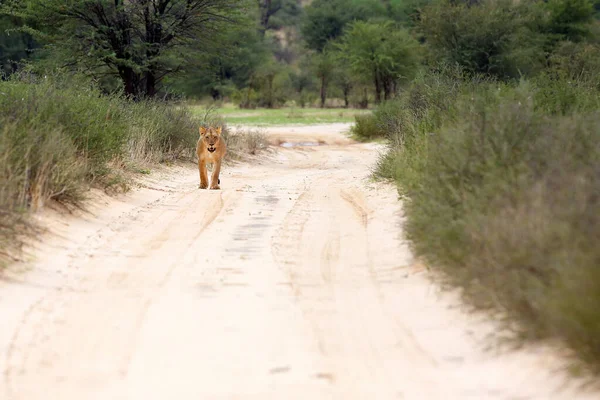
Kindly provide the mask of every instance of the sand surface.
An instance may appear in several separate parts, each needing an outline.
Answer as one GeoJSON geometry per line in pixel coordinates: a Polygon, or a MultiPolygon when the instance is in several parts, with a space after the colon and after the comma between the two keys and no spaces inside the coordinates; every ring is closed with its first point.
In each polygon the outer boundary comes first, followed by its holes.
{"type": "Polygon", "coordinates": [[[554,369],[561,365],[554,351],[542,346],[514,352],[484,352],[486,335],[495,329],[492,323],[462,312],[456,294],[440,292],[424,268],[415,262],[402,236],[402,206],[392,185],[369,182],[369,175],[381,145],[354,143],[343,134],[348,124],[268,129],[272,143],[289,145],[272,149],[252,162],[223,167],[220,191],[199,190],[197,171],[192,164],[153,173],[140,189],[114,197],[94,192],[87,211],[70,215],[48,210],[36,217],[50,230],[32,252],[33,261],[5,269],[0,280],[0,400],[68,400],[341,399],[445,399],[531,399],[599,399],[599,394],[576,392],[554,369]]]}

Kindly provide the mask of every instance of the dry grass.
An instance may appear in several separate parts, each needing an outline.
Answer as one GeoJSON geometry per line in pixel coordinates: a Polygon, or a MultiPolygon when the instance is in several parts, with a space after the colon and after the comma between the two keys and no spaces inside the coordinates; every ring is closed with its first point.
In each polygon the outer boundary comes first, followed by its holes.
{"type": "Polygon", "coordinates": [[[266,148],[268,145],[265,135],[258,129],[251,129],[245,130],[239,128],[235,130],[227,130],[228,134],[226,140],[228,144],[228,152],[230,152],[233,158],[242,159],[247,155],[255,155],[266,148]]]}
{"type": "Polygon", "coordinates": [[[188,112],[160,102],[131,102],[116,96],[103,96],[95,89],[84,83],[44,80],[38,82],[12,81],[0,82],[0,220],[0,261],[17,257],[23,238],[34,231],[27,217],[28,212],[37,210],[50,200],[77,206],[83,199],[90,185],[125,189],[128,185],[121,172],[123,168],[136,169],[136,165],[148,162],[160,162],[191,154],[189,150],[195,142],[197,123],[188,112]]]}
{"type": "Polygon", "coordinates": [[[245,129],[238,127],[234,129],[230,127],[224,118],[216,112],[214,108],[210,108],[204,111],[201,124],[205,126],[223,126],[223,138],[227,144],[227,154],[226,159],[235,160],[242,160],[249,155],[254,155],[267,148],[268,144],[265,136],[260,129],[245,129]]]}

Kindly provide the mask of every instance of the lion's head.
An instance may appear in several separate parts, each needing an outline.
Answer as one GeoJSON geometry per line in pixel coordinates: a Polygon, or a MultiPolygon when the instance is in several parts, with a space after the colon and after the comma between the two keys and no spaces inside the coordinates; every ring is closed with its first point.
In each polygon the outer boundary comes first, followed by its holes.
{"type": "Polygon", "coordinates": [[[221,142],[222,127],[210,127],[206,128],[201,126],[199,130],[200,134],[202,140],[206,146],[207,150],[211,153],[215,152],[221,142]]]}

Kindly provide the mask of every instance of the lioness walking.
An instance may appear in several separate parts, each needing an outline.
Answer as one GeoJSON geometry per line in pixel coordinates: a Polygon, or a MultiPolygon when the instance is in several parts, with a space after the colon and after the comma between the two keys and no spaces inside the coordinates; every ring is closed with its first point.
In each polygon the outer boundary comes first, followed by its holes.
{"type": "Polygon", "coordinates": [[[200,178],[200,189],[205,189],[209,187],[207,169],[207,164],[213,164],[213,168],[210,186],[211,191],[220,189],[220,181],[219,177],[222,160],[226,153],[226,143],[221,137],[222,127],[211,127],[207,128],[199,127],[200,137],[197,143],[196,151],[198,158],[198,163],[200,178]]]}

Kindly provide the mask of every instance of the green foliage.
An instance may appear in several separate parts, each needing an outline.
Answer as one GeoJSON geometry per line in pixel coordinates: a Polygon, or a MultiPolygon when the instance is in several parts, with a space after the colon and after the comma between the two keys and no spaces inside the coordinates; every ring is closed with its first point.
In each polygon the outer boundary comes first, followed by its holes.
{"type": "MultiPolygon", "coordinates": [[[[90,162],[90,173],[94,174],[96,170],[101,170],[107,161],[120,155],[126,140],[126,121],[123,115],[124,111],[118,98],[99,98],[97,92],[88,86],[76,84],[70,87],[64,82],[53,83],[43,79],[39,84],[14,81],[3,83],[0,109],[3,121],[9,122],[16,131],[30,132],[34,133],[45,128],[50,130],[53,128],[68,138],[68,142],[76,149],[78,154],[90,162]]],[[[23,140],[31,139],[31,136],[25,136],[23,140]]]]}
{"type": "Polygon", "coordinates": [[[220,100],[233,95],[237,89],[246,87],[251,84],[257,73],[264,64],[268,63],[272,56],[268,47],[255,27],[249,27],[242,29],[237,29],[229,32],[223,40],[224,47],[217,52],[201,53],[194,57],[188,68],[169,81],[177,91],[182,92],[191,97],[196,97],[200,94],[208,94],[215,100],[220,100]]]}
{"type": "Polygon", "coordinates": [[[589,0],[550,0],[544,5],[548,13],[548,19],[546,29],[547,33],[552,34],[554,39],[562,40],[579,41],[585,38],[590,33],[590,26],[589,24],[592,20],[595,12],[593,3],[589,0]]]}
{"type": "Polygon", "coordinates": [[[319,82],[320,90],[320,107],[324,108],[327,97],[327,89],[336,73],[336,68],[338,63],[337,56],[333,50],[326,47],[322,52],[313,54],[311,59],[312,63],[311,68],[319,82]]]}
{"type": "Polygon", "coordinates": [[[453,2],[445,0],[425,8],[421,16],[420,28],[433,51],[432,58],[442,59],[459,65],[471,73],[482,73],[502,77],[517,77],[524,73],[533,72],[539,69],[544,61],[543,38],[530,27],[536,23],[536,14],[529,9],[529,4],[517,4],[508,0],[488,0],[472,6],[465,2],[453,2]]]}
{"type": "Polygon", "coordinates": [[[593,85],[595,80],[596,84],[600,84],[597,80],[598,74],[600,70],[600,44],[585,43],[576,43],[566,41],[558,43],[555,50],[549,58],[550,70],[553,74],[558,75],[564,78],[587,82],[593,85]]]}
{"type": "Polygon", "coordinates": [[[385,8],[380,0],[315,0],[305,10],[306,15],[302,28],[302,32],[305,40],[309,48],[321,52],[328,42],[341,36],[347,24],[357,20],[366,20],[373,17],[380,16],[385,14],[385,8]]]}
{"type": "Polygon", "coordinates": [[[338,63],[336,66],[335,73],[333,77],[333,82],[336,87],[338,87],[344,100],[344,105],[347,109],[350,105],[350,98],[354,89],[358,86],[355,77],[353,76],[351,68],[347,64],[343,63],[338,63]]]}
{"type": "Polygon", "coordinates": [[[23,74],[21,80],[0,81],[0,211],[0,259],[19,246],[23,234],[33,229],[26,217],[26,210],[38,208],[50,199],[69,204],[77,204],[84,198],[86,189],[90,184],[109,186],[122,181],[115,168],[119,166],[152,161],[156,162],[190,155],[197,138],[197,123],[186,109],[155,101],[148,100],[136,103],[117,96],[104,96],[96,89],[76,76],[66,75],[59,79],[44,79],[37,81],[33,75],[23,74]]]}
{"type": "Polygon", "coordinates": [[[351,132],[354,138],[360,141],[367,141],[375,139],[385,137],[387,132],[382,131],[378,123],[378,119],[373,115],[357,115],[355,118],[355,123],[351,129],[351,132]]]}
{"type": "Polygon", "coordinates": [[[4,12],[19,15],[40,27],[39,33],[67,58],[62,61],[67,65],[83,66],[94,76],[111,74],[121,80],[125,94],[136,98],[156,96],[158,86],[162,79],[188,64],[186,53],[192,49],[199,51],[214,49],[214,43],[219,37],[224,27],[243,18],[246,0],[159,0],[148,2],[74,0],[66,3],[61,0],[29,0],[25,1],[9,0],[3,8],[4,12]]]}
{"type": "Polygon", "coordinates": [[[396,91],[396,86],[409,80],[416,73],[419,63],[419,53],[418,42],[405,30],[396,28],[391,21],[387,21],[378,23],[357,21],[351,24],[342,38],[339,47],[343,60],[351,69],[355,75],[361,76],[365,79],[370,79],[374,82],[376,98],[379,102],[382,90],[387,101],[396,91]]]}
{"type": "Polygon", "coordinates": [[[413,27],[417,25],[420,22],[422,9],[433,2],[433,0],[390,0],[388,3],[389,13],[392,18],[406,26],[413,27]]]}
{"type": "Polygon", "coordinates": [[[402,193],[410,198],[406,204],[407,221],[405,228],[416,254],[432,266],[444,269],[447,282],[463,287],[466,296],[478,307],[500,309],[509,327],[515,328],[514,320],[521,322],[516,328],[520,338],[558,338],[567,342],[582,359],[597,365],[600,360],[600,314],[594,303],[600,300],[599,250],[595,243],[600,235],[600,213],[598,169],[600,162],[600,107],[597,80],[572,81],[553,74],[544,75],[532,82],[522,81],[518,86],[502,84],[442,68],[439,72],[426,72],[388,108],[390,112],[376,112],[374,122],[392,141],[389,153],[379,161],[378,175],[396,180],[402,193]]]}
{"type": "Polygon", "coordinates": [[[288,94],[292,91],[292,81],[289,68],[282,64],[274,60],[270,60],[264,64],[253,74],[247,87],[241,89],[232,96],[235,101],[239,104],[241,108],[252,108],[261,107],[272,108],[279,107],[285,103],[288,98],[288,94]]]}
{"type": "Polygon", "coordinates": [[[22,21],[18,18],[0,15],[0,77],[4,75],[9,75],[17,70],[18,64],[21,60],[31,58],[35,49],[39,46],[29,33],[18,31],[23,25],[22,21]]]}
{"type": "Polygon", "coordinates": [[[538,88],[535,95],[536,104],[536,109],[551,115],[567,115],[574,112],[588,112],[600,110],[600,90],[597,80],[590,84],[584,81],[558,78],[550,74],[545,74],[534,79],[538,88]]]}
{"type": "Polygon", "coordinates": [[[260,14],[260,23],[262,31],[280,29],[285,27],[294,26],[298,23],[302,14],[302,8],[298,0],[257,0],[258,2],[260,14]]]}
{"type": "Polygon", "coordinates": [[[469,2],[445,0],[426,7],[421,15],[419,27],[432,51],[430,57],[456,63],[472,73],[483,73],[502,78],[517,78],[523,76],[533,76],[543,70],[555,50],[561,47],[562,41],[580,42],[591,35],[594,28],[592,21],[594,12],[592,3],[588,0],[552,0],[548,2],[514,2],[507,0],[486,0],[473,4],[469,2]]]}
{"type": "MultiPolygon", "coordinates": [[[[383,103],[370,115],[370,119],[356,120],[357,124],[353,129],[353,134],[364,139],[385,137],[389,142],[392,148],[402,148],[406,142],[427,134],[440,126],[447,116],[451,115],[450,110],[461,90],[465,90],[472,84],[479,84],[486,81],[482,78],[470,80],[461,69],[444,64],[440,64],[437,68],[419,73],[406,91],[396,99],[383,103]]],[[[386,173],[386,177],[390,177],[390,173],[386,173]]]]}
{"type": "Polygon", "coordinates": [[[305,57],[301,60],[298,71],[292,71],[290,74],[291,85],[295,93],[294,99],[299,106],[303,108],[311,104],[317,96],[313,94],[316,86],[316,80],[311,69],[312,65],[311,64],[312,60],[308,57],[305,57]]]}
{"type": "MultiPolygon", "coordinates": [[[[43,183],[44,198],[57,197],[51,193],[60,193],[62,198],[77,198],[76,194],[83,182],[100,178],[109,172],[108,164],[115,160],[141,160],[152,159],[160,162],[164,157],[174,157],[193,145],[195,134],[195,124],[185,109],[177,109],[164,103],[149,101],[134,103],[117,96],[101,96],[98,90],[70,76],[62,81],[45,79],[35,83],[14,80],[1,83],[0,110],[0,121],[6,133],[4,147],[0,153],[16,155],[7,166],[12,169],[17,161],[26,165],[43,165],[48,162],[48,182],[43,183]],[[64,157],[70,166],[77,166],[78,182],[61,172],[56,175],[50,174],[55,164],[59,167],[64,157]],[[47,162],[43,156],[37,156],[41,150],[54,154],[47,162]],[[53,178],[66,179],[64,186],[53,178]],[[24,154],[31,154],[32,159],[27,159],[24,154]],[[40,149],[47,147],[52,151],[40,149]]],[[[13,175],[24,179],[31,174],[31,166],[20,171],[13,170],[13,175]]],[[[20,207],[27,206],[24,202],[30,194],[26,193],[17,197],[21,199],[20,207]]]]}

